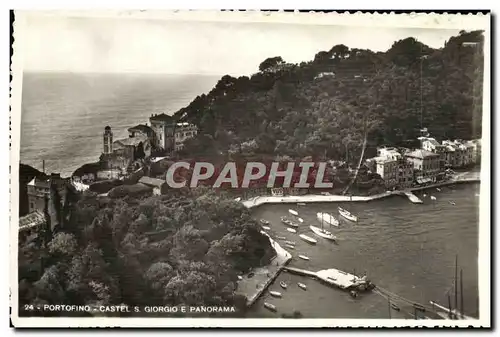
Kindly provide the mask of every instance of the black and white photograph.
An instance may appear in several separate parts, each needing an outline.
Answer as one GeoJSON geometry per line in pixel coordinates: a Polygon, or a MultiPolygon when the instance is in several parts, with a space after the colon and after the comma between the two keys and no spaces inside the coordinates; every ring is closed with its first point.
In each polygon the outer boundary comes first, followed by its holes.
{"type": "Polygon", "coordinates": [[[38,11],[16,10],[11,75],[11,320],[14,327],[205,327],[491,327],[490,238],[490,14],[406,14],[203,11],[38,11]]]}

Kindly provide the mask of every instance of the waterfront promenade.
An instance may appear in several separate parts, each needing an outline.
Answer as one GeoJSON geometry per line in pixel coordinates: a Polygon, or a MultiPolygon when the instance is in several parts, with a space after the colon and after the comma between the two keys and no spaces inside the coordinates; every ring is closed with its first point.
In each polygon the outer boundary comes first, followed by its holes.
{"type": "Polygon", "coordinates": [[[242,201],[243,205],[249,208],[259,206],[263,204],[272,203],[296,203],[300,202],[309,203],[342,202],[365,202],[378,199],[387,197],[393,195],[399,195],[402,191],[390,191],[379,194],[370,196],[354,196],[332,195],[314,195],[292,196],[267,196],[257,197],[242,201]]]}
{"type": "Polygon", "coordinates": [[[459,183],[478,182],[480,181],[480,172],[463,172],[458,174],[449,180],[443,182],[430,185],[409,188],[405,190],[388,191],[379,194],[368,196],[356,196],[334,195],[314,195],[292,196],[261,196],[242,201],[243,205],[248,208],[256,207],[264,204],[291,203],[296,203],[300,202],[307,203],[347,202],[367,202],[397,195],[405,195],[414,203],[421,203],[421,200],[411,192],[450,185],[459,183]]]}
{"type": "Polygon", "coordinates": [[[283,268],[292,258],[291,254],[284,249],[265,232],[260,232],[269,237],[270,242],[276,253],[275,258],[271,261],[269,265],[254,269],[250,272],[254,275],[248,278],[249,274],[242,275],[243,279],[238,281],[238,287],[236,293],[244,295],[247,300],[246,306],[249,307],[253,304],[275,279],[283,268]]]}

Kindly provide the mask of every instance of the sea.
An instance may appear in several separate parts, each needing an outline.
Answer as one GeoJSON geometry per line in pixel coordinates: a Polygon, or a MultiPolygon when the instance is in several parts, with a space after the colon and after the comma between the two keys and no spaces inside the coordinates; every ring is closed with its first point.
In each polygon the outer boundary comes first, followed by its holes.
{"type": "MultiPolygon", "coordinates": [[[[475,317],[479,316],[478,285],[479,184],[463,184],[419,193],[424,204],[412,204],[404,197],[396,196],[366,203],[289,205],[264,205],[252,210],[257,219],[268,219],[271,223],[270,235],[286,236],[289,241],[296,241],[296,249],[290,251],[294,257],[290,266],[316,271],[323,269],[335,268],[351,273],[366,274],[373,283],[400,298],[426,305],[432,300],[448,307],[448,293],[454,306],[455,259],[458,255],[458,266],[463,272],[463,305],[465,314],[475,317]],[[339,239],[337,244],[318,238],[318,244],[313,246],[301,241],[297,234],[288,233],[280,221],[280,216],[289,215],[288,208],[294,208],[305,221],[298,232],[313,235],[308,229],[309,224],[320,225],[316,217],[316,212],[328,212],[337,217],[339,204],[359,217],[358,224],[342,219],[339,227],[330,229],[339,239]],[[309,261],[297,259],[298,254],[308,255],[309,261]],[[437,200],[431,201],[429,195],[434,195],[437,200]]],[[[127,136],[127,128],[147,121],[151,114],[164,112],[170,114],[187,105],[198,95],[209,92],[221,76],[179,75],[127,75],[48,73],[29,73],[24,75],[23,86],[21,137],[21,162],[41,170],[44,159],[46,172],[58,172],[67,177],[82,164],[96,161],[102,151],[102,134],[106,124],[112,127],[115,139],[127,136]]],[[[269,289],[281,291],[284,295],[281,299],[270,298],[266,291],[248,313],[249,317],[272,318],[298,311],[306,318],[387,318],[405,314],[405,309],[398,313],[390,308],[391,299],[384,298],[373,292],[354,298],[344,291],[326,286],[314,280],[282,272],[269,289]],[[276,304],[278,311],[274,313],[262,307],[265,301],[276,304]],[[279,287],[279,281],[285,281],[290,285],[286,291],[279,287]],[[307,284],[307,291],[298,288],[297,281],[307,284]]]]}
{"type": "Polygon", "coordinates": [[[115,139],[128,137],[127,129],[138,124],[149,123],[149,117],[154,113],[172,114],[186,106],[197,96],[210,91],[222,76],[190,75],[140,74],[98,74],[46,73],[24,73],[22,93],[21,142],[20,161],[41,170],[45,159],[45,170],[49,173],[55,172],[69,177],[74,170],[83,164],[97,161],[103,149],[103,141],[102,136],[105,126],[109,125],[112,129],[115,139]]]}

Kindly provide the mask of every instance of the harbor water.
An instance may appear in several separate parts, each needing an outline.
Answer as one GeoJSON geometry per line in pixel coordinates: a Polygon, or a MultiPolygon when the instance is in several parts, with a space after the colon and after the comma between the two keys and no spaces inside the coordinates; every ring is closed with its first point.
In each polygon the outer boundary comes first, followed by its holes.
{"type": "MultiPolygon", "coordinates": [[[[432,300],[447,306],[448,300],[447,293],[450,289],[451,300],[454,307],[454,289],[455,259],[457,254],[459,268],[463,269],[464,314],[478,318],[478,275],[479,183],[442,187],[440,192],[434,189],[415,193],[423,200],[424,204],[412,204],[406,197],[396,196],[365,203],[339,203],[309,204],[305,206],[289,205],[264,205],[251,210],[257,219],[265,219],[271,222],[269,233],[273,236],[283,236],[296,243],[295,249],[289,251],[294,257],[288,266],[315,271],[334,268],[359,275],[366,273],[371,281],[380,287],[412,301],[426,305],[432,300]],[[317,237],[310,231],[309,225],[322,226],[316,217],[316,212],[328,212],[338,218],[338,205],[358,216],[358,223],[353,223],[340,217],[340,227],[324,226],[339,238],[337,243],[317,237]],[[280,221],[281,216],[294,217],[287,211],[292,207],[304,221],[296,234],[289,233],[280,221]],[[301,232],[318,239],[317,245],[311,245],[298,238],[301,232]],[[299,253],[310,257],[309,262],[298,258],[299,253]],[[434,195],[437,200],[431,200],[429,195],[434,195]]],[[[283,298],[272,298],[266,291],[251,309],[248,317],[280,317],[283,313],[290,314],[297,309],[306,318],[389,318],[388,300],[372,292],[353,298],[345,291],[329,287],[316,280],[283,272],[268,289],[283,292],[283,298]],[[277,305],[277,314],[263,307],[263,301],[277,305]],[[307,291],[298,288],[297,281],[307,284],[307,291]],[[280,280],[290,285],[284,291],[279,285],[280,280]]],[[[403,314],[392,310],[391,317],[403,314]]]]}

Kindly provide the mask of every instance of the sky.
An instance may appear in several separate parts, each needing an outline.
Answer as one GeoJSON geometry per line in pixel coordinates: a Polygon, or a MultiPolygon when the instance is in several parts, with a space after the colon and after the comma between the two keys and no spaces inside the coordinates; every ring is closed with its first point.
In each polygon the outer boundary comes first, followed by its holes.
{"type": "Polygon", "coordinates": [[[259,64],[268,57],[280,56],[287,62],[297,63],[312,60],[317,52],[327,50],[338,44],[344,44],[351,48],[361,48],[376,51],[386,51],[397,40],[412,37],[434,48],[440,48],[452,35],[458,35],[459,30],[356,27],[325,25],[306,25],[275,23],[253,23],[182,21],[106,18],[72,17],[52,17],[31,15],[27,17],[24,41],[24,71],[90,72],[95,73],[107,72],[116,73],[129,72],[138,73],[230,75],[234,76],[249,75],[258,71],[259,64]]]}

